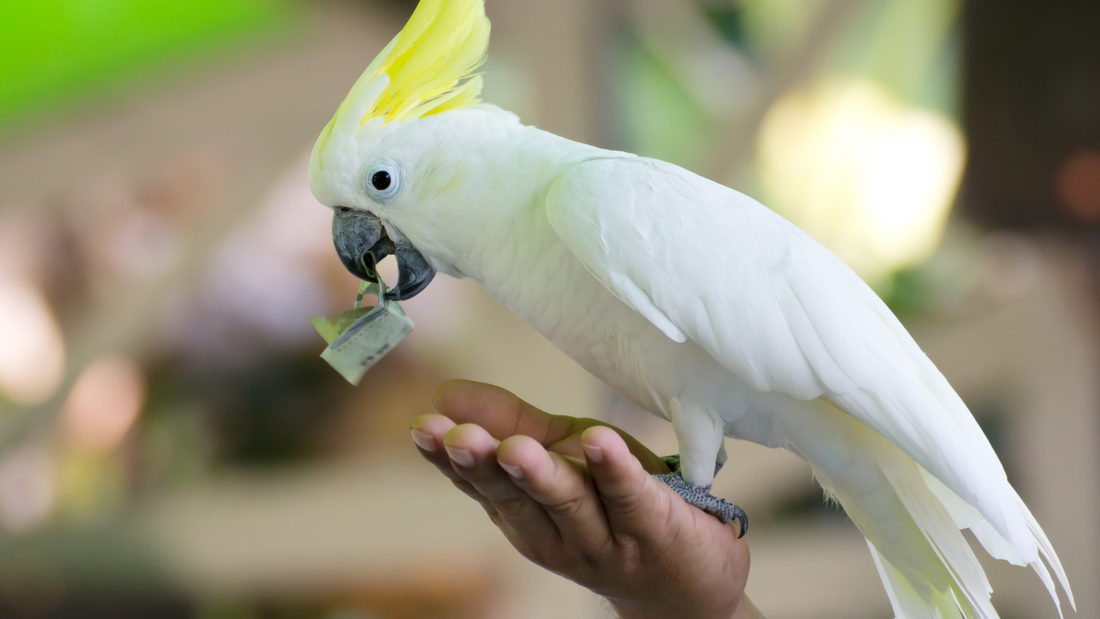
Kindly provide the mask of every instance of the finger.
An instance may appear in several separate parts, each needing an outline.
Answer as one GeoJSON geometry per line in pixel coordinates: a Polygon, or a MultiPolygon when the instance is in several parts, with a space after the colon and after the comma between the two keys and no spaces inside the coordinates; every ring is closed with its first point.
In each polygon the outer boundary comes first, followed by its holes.
{"type": "Polygon", "coordinates": [[[606,427],[616,431],[625,442],[631,454],[637,458],[645,471],[651,474],[666,474],[671,472],[665,462],[632,436],[613,426],[589,419],[578,419],[575,430],[572,434],[558,442],[547,447],[548,450],[580,459],[585,459],[585,454],[581,442],[581,437],[587,428],[599,426],[606,427]]]}
{"type": "Polygon", "coordinates": [[[449,458],[446,452],[442,447],[446,434],[456,425],[453,421],[441,415],[430,414],[418,417],[411,423],[411,431],[413,440],[422,456],[438,468],[451,479],[462,479],[453,469],[449,458]]]}
{"type": "Polygon", "coordinates": [[[612,543],[611,532],[592,480],[584,474],[577,463],[555,453],[550,453],[534,439],[524,436],[517,436],[506,439],[499,445],[497,458],[502,467],[528,495],[542,506],[556,525],[565,544],[574,548],[594,559],[605,553],[612,543]]]}
{"type": "Polygon", "coordinates": [[[442,447],[446,433],[456,426],[453,421],[441,415],[430,414],[418,417],[412,422],[411,429],[412,437],[421,455],[431,463],[459,489],[478,502],[489,511],[491,516],[495,514],[495,509],[488,500],[481,494],[455,470],[447,453],[442,447]]]}
{"type": "Polygon", "coordinates": [[[623,437],[632,452],[650,473],[661,474],[670,472],[664,462],[633,437],[619,429],[597,420],[551,415],[525,402],[510,392],[492,385],[460,380],[444,382],[437,390],[433,402],[439,412],[458,423],[475,423],[484,428],[499,441],[514,435],[529,436],[553,451],[578,458],[585,458],[580,443],[580,435],[585,429],[598,425],[612,427],[623,437]]]}
{"type": "Polygon", "coordinates": [[[438,388],[433,399],[434,406],[442,414],[458,423],[476,423],[499,441],[517,434],[531,437],[546,446],[564,438],[572,432],[574,418],[551,415],[525,402],[510,392],[495,386],[463,380],[452,380],[444,383],[438,388]]]}
{"type": "Polygon", "coordinates": [[[616,535],[624,534],[635,537],[652,538],[661,533],[671,506],[671,497],[661,489],[660,484],[646,472],[637,459],[632,455],[623,439],[610,428],[591,427],[582,434],[581,441],[589,468],[597,487],[612,530],[616,535]]]}
{"type": "Polygon", "coordinates": [[[486,430],[474,424],[464,424],[455,427],[446,434],[444,445],[455,471],[492,504],[503,522],[518,534],[526,543],[542,552],[549,552],[560,546],[561,540],[557,528],[544,509],[525,492],[516,486],[512,479],[499,465],[497,459],[497,441],[490,436],[486,430]]]}

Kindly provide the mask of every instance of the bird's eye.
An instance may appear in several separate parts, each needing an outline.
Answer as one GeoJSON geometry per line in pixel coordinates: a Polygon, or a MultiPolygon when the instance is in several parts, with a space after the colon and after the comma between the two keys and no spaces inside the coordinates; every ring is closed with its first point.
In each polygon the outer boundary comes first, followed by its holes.
{"type": "Polygon", "coordinates": [[[383,170],[375,173],[372,177],[371,182],[375,189],[379,191],[385,191],[392,185],[392,178],[389,172],[383,170]]]}
{"type": "Polygon", "coordinates": [[[365,180],[366,188],[370,198],[379,203],[385,204],[395,199],[401,188],[401,175],[399,166],[395,163],[387,160],[375,164],[366,171],[365,180]]]}

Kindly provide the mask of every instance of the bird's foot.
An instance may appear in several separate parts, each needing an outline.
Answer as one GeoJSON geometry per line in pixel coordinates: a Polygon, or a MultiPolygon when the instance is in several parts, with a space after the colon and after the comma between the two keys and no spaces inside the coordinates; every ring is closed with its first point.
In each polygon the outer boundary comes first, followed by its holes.
{"type": "MultiPolygon", "coordinates": [[[[741,508],[713,495],[709,494],[711,486],[694,486],[683,479],[678,455],[661,458],[673,472],[662,475],[654,475],[654,477],[672,489],[686,502],[717,518],[724,524],[734,520],[738,521],[740,528],[739,538],[745,535],[748,525],[747,516],[741,508]]],[[[717,464],[716,471],[721,468],[721,464],[717,464]]]]}

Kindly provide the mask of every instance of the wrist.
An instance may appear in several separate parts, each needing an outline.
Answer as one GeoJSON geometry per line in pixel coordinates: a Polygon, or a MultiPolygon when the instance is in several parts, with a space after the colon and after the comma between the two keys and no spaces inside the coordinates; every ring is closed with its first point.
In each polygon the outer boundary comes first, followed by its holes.
{"type": "Polygon", "coordinates": [[[741,602],[731,619],[765,619],[764,615],[759,611],[747,596],[743,596],[741,602]]]}
{"type": "MultiPolygon", "coordinates": [[[[663,609],[654,609],[652,606],[621,601],[608,598],[619,619],[669,619],[676,616],[663,609]]],[[[765,619],[764,615],[759,611],[747,596],[743,596],[735,609],[728,619],[765,619]]],[[[722,617],[715,617],[715,619],[725,619],[724,613],[722,617]]]]}

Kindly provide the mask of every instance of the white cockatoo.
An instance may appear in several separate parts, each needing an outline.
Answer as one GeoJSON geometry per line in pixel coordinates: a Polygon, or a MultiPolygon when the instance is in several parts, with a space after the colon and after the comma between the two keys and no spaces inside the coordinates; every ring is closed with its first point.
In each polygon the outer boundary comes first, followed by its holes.
{"type": "Polygon", "coordinates": [[[967,407],[882,301],[842,261],[787,221],[745,195],[665,162],[585,146],[522,124],[515,115],[479,101],[481,78],[475,74],[486,54],[490,29],[482,0],[422,0],[404,29],[366,69],[315,144],[308,177],[317,200],[334,210],[334,240],[344,265],[363,279],[373,278],[367,263],[395,253],[401,274],[389,298],[408,299],[425,288],[437,272],[473,279],[595,376],[635,404],[672,423],[679,443],[680,469],[664,480],[690,502],[724,519],[743,518],[743,512],[707,495],[728,436],[794,452],[809,463],[826,493],[837,500],[865,536],[898,618],[995,618],[989,582],[960,529],[969,528],[992,557],[1033,568],[1058,604],[1051,569],[1073,603],[1063,569],[1045,534],[1008,481],[1003,467],[967,407]]]}

